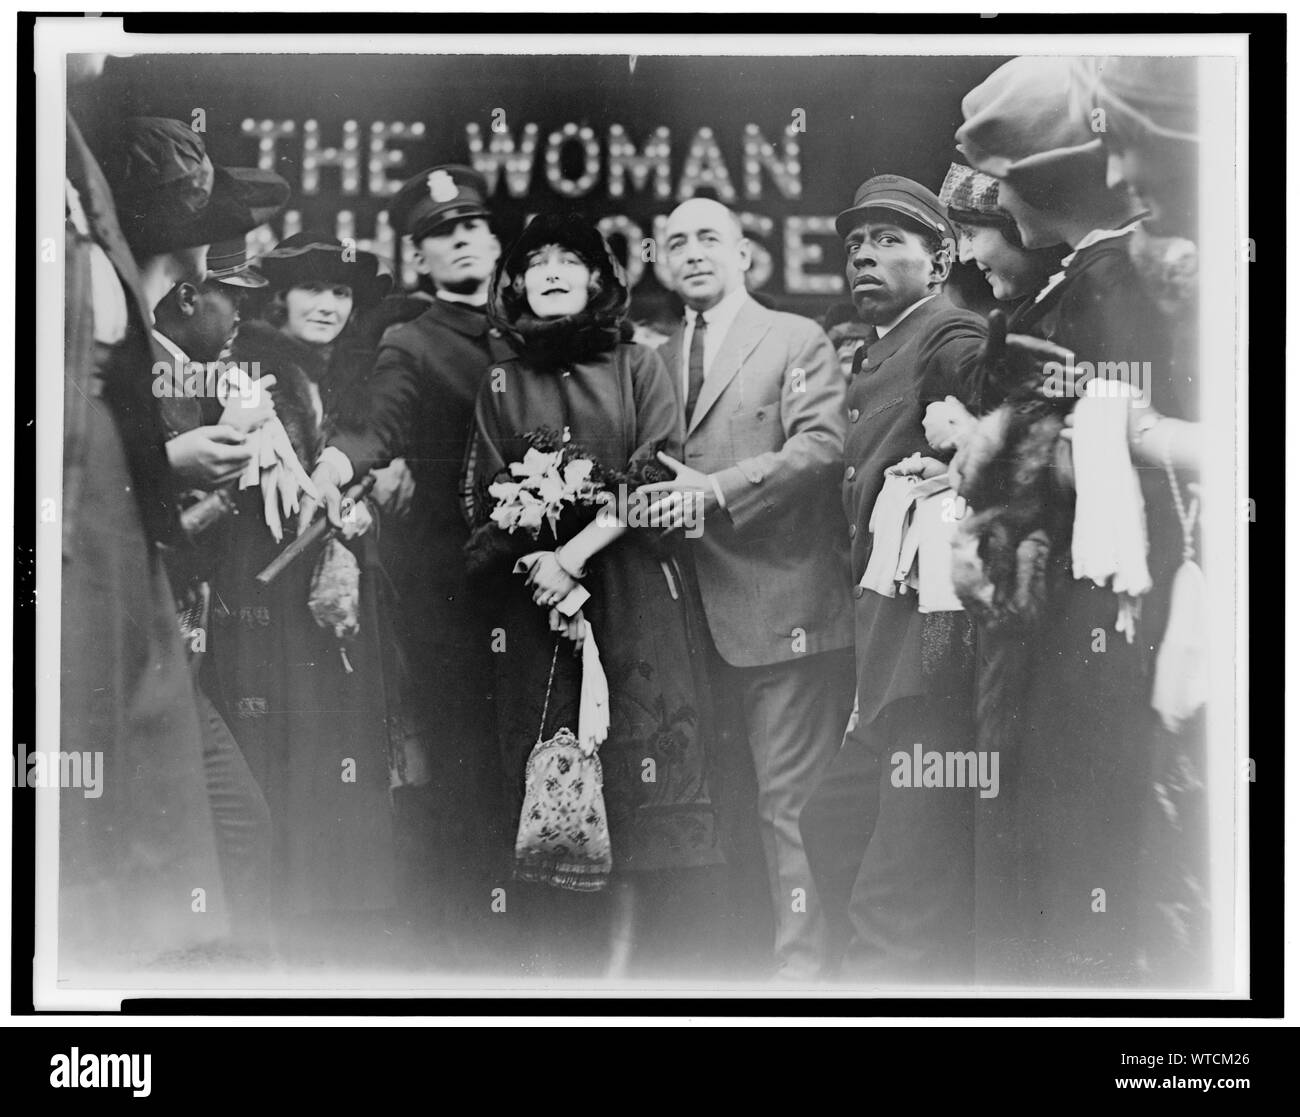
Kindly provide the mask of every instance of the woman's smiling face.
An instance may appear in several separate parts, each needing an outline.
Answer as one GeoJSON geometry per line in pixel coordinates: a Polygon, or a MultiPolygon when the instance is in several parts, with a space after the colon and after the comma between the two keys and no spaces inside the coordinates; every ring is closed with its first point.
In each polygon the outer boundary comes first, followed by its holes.
{"type": "Polygon", "coordinates": [[[1042,263],[1033,255],[1013,245],[997,227],[986,225],[969,225],[961,228],[959,238],[959,259],[963,262],[973,260],[991,287],[994,298],[1004,302],[1036,293],[1046,278],[1042,273],[1042,263]]]}
{"type": "Polygon", "coordinates": [[[531,310],[540,318],[555,318],[576,314],[586,307],[589,297],[589,289],[592,273],[579,254],[558,244],[542,246],[530,253],[524,277],[525,293],[531,310]]]}
{"type": "Polygon", "coordinates": [[[309,343],[322,345],[332,343],[344,329],[353,309],[353,296],[351,288],[345,285],[326,282],[294,286],[285,293],[286,320],[283,329],[292,336],[309,343]]]}

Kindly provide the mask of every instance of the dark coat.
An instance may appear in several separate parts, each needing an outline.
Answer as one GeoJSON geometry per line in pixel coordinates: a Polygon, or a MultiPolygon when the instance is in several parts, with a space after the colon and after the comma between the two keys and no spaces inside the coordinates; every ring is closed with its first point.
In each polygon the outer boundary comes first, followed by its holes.
{"type": "MultiPolygon", "coordinates": [[[[343,647],[333,633],[318,626],[307,605],[318,551],[290,567],[270,586],[260,587],[253,578],[293,537],[293,523],[286,524],[286,543],[276,544],[264,522],[260,487],[238,494],[235,515],[227,521],[228,545],[213,575],[212,673],[207,689],[216,696],[267,801],[272,816],[275,896],[287,914],[389,908],[395,904],[395,856],[389,795],[388,701],[383,651],[391,641],[375,543],[370,533],[349,545],[361,567],[360,634],[343,647]]],[[[319,350],[292,339],[263,322],[242,325],[231,358],[276,376],[275,408],[305,469],[310,471],[330,431],[363,420],[368,357],[340,339],[328,366],[319,350]],[[318,420],[311,396],[310,384],[317,383],[324,411],[318,420]]]]}
{"type": "Polygon", "coordinates": [[[489,370],[489,327],[484,311],[437,299],[420,317],[385,332],[370,383],[370,421],[363,432],[343,432],[331,441],[346,454],[359,471],[373,464],[383,465],[394,456],[405,458],[417,486],[412,508],[403,528],[418,559],[420,577],[428,583],[431,613],[426,622],[441,631],[441,639],[464,647],[480,643],[464,597],[464,545],[470,533],[460,482],[479,389],[489,370]]]}
{"type": "MultiPolygon", "coordinates": [[[[591,622],[610,689],[610,736],[600,748],[615,870],[693,867],[721,861],[708,776],[710,728],[705,707],[700,619],[691,615],[674,562],[663,558],[654,529],[632,530],[590,560],[585,584],[593,596],[583,610],[591,622]],[[645,761],[654,761],[654,782],[644,780],[645,761]]],[[[470,478],[477,524],[488,521],[487,484],[527,451],[529,431],[569,428],[573,444],[586,450],[604,469],[650,478],[658,448],[680,459],[680,427],[675,396],[659,357],[646,347],[620,342],[603,351],[557,366],[502,352],[498,361],[505,391],[493,391],[486,382],[479,394],[470,478]]],[[[541,721],[556,638],[522,578],[511,573],[513,552],[555,548],[546,537],[534,543],[522,532],[509,536],[510,547],[477,551],[476,583],[504,637],[502,654],[495,656],[498,678],[497,723],[504,771],[507,826],[513,834],[522,802],[526,759],[535,741],[565,725],[576,730],[581,680],[580,660],[561,648],[547,718],[541,721]]]]}
{"type": "Polygon", "coordinates": [[[151,317],[139,287],[137,270],[117,222],[110,190],[74,123],[68,119],[68,173],[87,219],[89,236],[70,223],[67,228],[62,599],[61,603],[60,750],[102,756],[102,796],[88,799],[78,787],[60,792],[59,934],[61,964],[104,966],[131,952],[142,958],[220,938],[227,924],[193,688],[178,630],[175,601],[156,543],[176,537],[174,480],[165,458],[163,426],[151,390],[153,361],[169,359],[149,338],[151,317]],[[114,266],[128,307],[127,335],[113,347],[95,343],[90,255],[98,243],[114,266]],[[204,888],[205,915],[190,910],[195,888],[204,888]]]}
{"type": "Polygon", "coordinates": [[[500,772],[497,765],[492,700],[494,681],[491,625],[481,599],[467,590],[464,548],[470,534],[461,482],[478,391],[490,368],[486,312],[438,298],[413,319],[391,327],[384,333],[369,384],[367,423],[359,430],[340,432],[333,441],[360,470],[398,456],[405,460],[415,482],[411,506],[402,518],[383,516],[380,535],[381,557],[392,587],[398,700],[391,712],[398,735],[395,776],[397,784],[418,787],[433,831],[412,838],[410,864],[414,887],[440,909],[454,896],[466,895],[462,910],[479,915],[489,910],[481,903],[496,856],[504,856],[506,836],[492,827],[499,819],[500,772]]]}
{"type": "MultiPolygon", "coordinates": [[[[1146,905],[1140,853],[1143,812],[1149,795],[1152,653],[1163,627],[1163,601],[1180,545],[1168,529],[1170,499],[1161,468],[1140,470],[1147,515],[1150,571],[1156,588],[1144,598],[1134,643],[1115,631],[1117,599],[1111,589],[1065,575],[1054,582],[1042,624],[1025,639],[1017,685],[989,698],[999,722],[1016,721],[1020,731],[1001,740],[1000,793],[977,805],[978,927],[986,978],[1122,986],[1139,979],[1139,933],[1146,905]],[[1093,889],[1105,889],[1105,914],[1093,910],[1093,889]]],[[[1171,409],[1166,323],[1144,290],[1128,257],[1128,235],[1100,241],[1076,253],[1060,282],[1016,312],[1009,329],[1047,339],[1072,351],[1077,362],[1152,361],[1152,404],[1166,413],[1171,409]]],[[[1068,544],[1056,561],[1069,564],[1068,544]]]]}
{"type": "Polygon", "coordinates": [[[845,448],[844,509],[852,539],[852,567],[856,605],[859,718],[868,723],[895,699],[920,694],[950,694],[967,684],[971,645],[964,614],[919,614],[914,595],[886,598],[857,586],[866,568],[871,549],[870,517],[887,469],[915,452],[933,456],[924,436],[923,421],[927,404],[951,394],[966,402],[971,396],[986,325],[979,316],[956,307],[942,293],[920,307],[870,347],[864,362],[851,378],[847,399],[849,424],[845,448]]]}

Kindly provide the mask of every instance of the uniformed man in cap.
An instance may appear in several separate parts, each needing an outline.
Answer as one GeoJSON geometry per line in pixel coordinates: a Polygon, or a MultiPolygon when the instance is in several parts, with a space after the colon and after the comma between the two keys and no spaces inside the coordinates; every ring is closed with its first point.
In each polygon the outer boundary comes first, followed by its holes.
{"type": "Polygon", "coordinates": [[[943,291],[953,260],[955,236],[939,199],[921,184],[895,175],[879,175],[863,183],[836,223],[846,249],[846,275],[860,318],[875,328],[856,355],[848,390],[843,503],[851,534],[857,673],[857,720],[800,819],[807,849],[828,914],[849,937],[844,976],[857,980],[924,980],[967,975],[970,967],[971,813],[966,791],[931,787],[898,788],[891,782],[893,754],[922,742],[925,751],[965,750],[971,746],[970,712],[973,654],[969,621],[963,612],[919,612],[916,593],[886,596],[862,585],[873,545],[872,514],[888,469],[914,454],[931,455],[922,426],[927,404],[950,394],[965,399],[986,334],[983,319],[950,303],[943,291]]]}
{"type": "Polygon", "coordinates": [[[397,589],[398,637],[406,668],[395,734],[399,741],[397,816],[402,835],[399,857],[410,877],[405,893],[429,905],[421,914],[455,940],[482,939],[470,926],[490,914],[491,892],[488,822],[499,815],[487,803],[501,783],[486,766],[496,758],[490,695],[492,674],[490,626],[466,588],[463,548],[469,534],[460,492],[460,480],[479,387],[489,372],[487,294],[501,246],[491,224],[485,179],[468,167],[442,164],[420,173],[401,187],[389,213],[395,229],[412,240],[420,270],[429,276],[437,297],[420,317],[386,331],[372,378],[372,418],[366,430],[334,437],[314,476],[327,501],[336,500],[337,487],[395,458],[405,458],[414,481],[414,494],[404,518],[384,527],[385,559],[397,589]]]}

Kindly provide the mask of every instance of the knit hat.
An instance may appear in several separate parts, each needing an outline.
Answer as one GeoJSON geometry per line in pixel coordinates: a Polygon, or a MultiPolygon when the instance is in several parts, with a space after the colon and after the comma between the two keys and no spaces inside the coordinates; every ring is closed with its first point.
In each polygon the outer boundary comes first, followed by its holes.
{"type": "Polygon", "coordinates": [[[1007,226],[1014,225],[1014,220],[1008,212],[999,206],[999,180],[965,165],[952,163],[939,192],[939,200],[947,209],[950,220],[958,224],[1007,226]]]}

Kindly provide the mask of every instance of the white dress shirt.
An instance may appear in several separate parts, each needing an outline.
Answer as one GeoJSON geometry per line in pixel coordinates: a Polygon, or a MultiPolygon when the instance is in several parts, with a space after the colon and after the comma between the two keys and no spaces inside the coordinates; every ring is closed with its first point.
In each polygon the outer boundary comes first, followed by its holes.
{"type": "Polygon", "coordinates": [[[488,299],[487,290],[475,294],[465,295],[439,288],[436,291],[436,298],[445,302],[463,304],[471,307],[482,308],[486,306],[488,299]]]}
{"type": "Polygon", "coordinates": [[[918,308],[937,296],[938,291],[917,301],[904,310],[889,323],[876,326],[878,336],[882,338],[889,332],[896,327],[908,316],[918,308]]]}
{"type": "Polygon", "coordinates": [[[206,393],[212,388],[211,379],[211,368],[203,363],[192,359],[171,339],[155,328],[151,331],[153,337],[169,354],[173,359],[171,393],[178,398],[186,394],[186,382],[191,366],[204,368],[204,382],[202,391],[206,393]]]}

